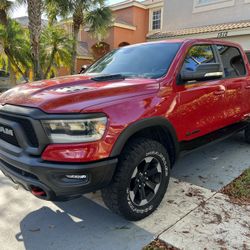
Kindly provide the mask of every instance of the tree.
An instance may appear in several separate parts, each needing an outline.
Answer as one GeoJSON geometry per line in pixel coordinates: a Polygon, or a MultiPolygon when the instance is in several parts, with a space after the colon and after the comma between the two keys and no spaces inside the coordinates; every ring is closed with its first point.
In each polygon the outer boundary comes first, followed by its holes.
{"type": "Polygon", "coordinates": [[[91,35],[99,41],[97,42],[102,42],[105,37],[106,37],[108,29],[110,28],[110,24],[112,23],[112,13],[110,9],[110,8],[103,6],[99,7],[101,8],[97,8],[93,10],[86,13],[85,20],[86,23],[89,27],[89,31],[91,35]]]}
{"type": "Polygon", "coordinates": [[[24,4],[23,3],[27,4],[29,23],[30,40],[31,44],[33,71],[34,75],[34,80],[40,80],[42,77],[42,72],[40,62],[40,39],[42,28],[42,21],[43,1],[41,0],[17,0],[20,4],[24,4]]]}
{"type": "Polygon", "coordinates": [[[68,34],[66,34],[65,30],[57,26],[48,26],[43,32],[41,38],[41,64],[44,74],[44,78],[48,78],[52,72],[57,71],[55,70],[59,67],[65,66],[69,66],[71,62],[71,57],[72,41],[68,36],[68,34]]]}
{"type": "MultiPolygon", "coordinates": [[[[14,52],[16,51],[12,51],[13,47],[9,45],[13,45],[13,41],[18,42],[18,39],[20,42],[20,28],[16,24],[9,21],[8,13],[13,6],[13,2],[11,1],[5,0],[1,0],[0,5],[0,44],[2,48],[1,49],[1,55],[0,55],[2,63],[1,64],[1,68],[3,65],[6,71],[7,69],[10,73],[11,83],[15,83],[16,81],[16,76],[15,72],[17,71],[19,73],[24,77],[24,73],[20,67],[16,57],[18,57],[17,53],[14,52]],[[14,40],[17,38],[17,41],[14,40]]],[[[24,79],[26,79],[25,76],[24,79]]]]}
{"type": "Polygon", "coordinates": [[[1,0],[0,5],[0,24],[5,25],[3,26],[7,26],[8,20],[8,14],[7,14],[11,7],[12,7],[13,3],[11,1],[5,0],[1,0]]]}
{"type": "Polygon", "coordinates": [[[8,19],[7,25],[0,24],[0,44],[2,47],[5,54],[8,58],[9,61],[16,71],[26,80],[27,79],[24,68],[25,69],[30,67],[29,63],[30,59],[29,48],[29,42],[27,33],[25,33],[24,29],[17,22],[10,19],[8,19]]]}
{"type": "MultiPolygon", "coordinates": [[[[100,38],[107,32],[108,28],[112,21],[111,12],[108,7],[105,7],[105,0],[71,0],[67,1],[61,0],[45,0],[46,4],[56,5],[58,10],[58,14],[64,17],[72,16],[73,20],[73,37],[72,54],[71,73],[74,74],[76,73],[77,48],[78,35],[80,31],[80,27],[85,25],[89,26],[91,32],[95,34],[98,38],[100,33],[100,38]]],[[[55,8],[52,9],[55,10],[55,8]]]]}

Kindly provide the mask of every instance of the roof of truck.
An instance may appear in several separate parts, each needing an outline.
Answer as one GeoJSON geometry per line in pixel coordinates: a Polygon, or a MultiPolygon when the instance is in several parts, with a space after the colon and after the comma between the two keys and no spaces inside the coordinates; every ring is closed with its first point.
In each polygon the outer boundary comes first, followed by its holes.
{"type": "Polygon", "coordinates": [[[169,39],[165,40],[151,41],[137,44],[131,45],[129,46],[139,46],[142,44],[146,44],[163,43],[201,43],[216,44],[232,46],[236,47],[240,47],[241,46],[237,43],[225,40],[217,39],[206,39],[190,38],[187,38],[183,39],[169,39]]]}

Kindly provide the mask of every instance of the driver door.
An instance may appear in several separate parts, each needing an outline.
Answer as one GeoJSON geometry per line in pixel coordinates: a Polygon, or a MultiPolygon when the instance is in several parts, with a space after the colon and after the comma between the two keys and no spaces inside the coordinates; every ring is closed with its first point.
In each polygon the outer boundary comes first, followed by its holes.
{"type": "MultiPolygon", "coordinates": [[[[181,133],[179,135],[181,140],[191,140],[221,128],[222,124],[224,108],[223,105],[223,101],[226,90],[225,89],[223,79],[217,79],[215,80],[197,81],[181,82],[181,79],[176,85],[176,91],[178,94],[177,103],[174,116],[176,117],[175,121],[175,125],[181,133]]],[[[196,67],[201,64],[219,63],[217,55],[213,46],[211,45],[195,45],[189,49],[188,53],[185,58],[181,71],[195,71],[196,67]]]]}

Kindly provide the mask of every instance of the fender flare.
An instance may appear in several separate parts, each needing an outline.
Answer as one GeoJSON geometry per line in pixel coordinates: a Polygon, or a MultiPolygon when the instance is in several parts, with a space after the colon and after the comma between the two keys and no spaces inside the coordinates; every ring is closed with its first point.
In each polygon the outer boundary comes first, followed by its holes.
{"type": "Polygon", "coordinates": [[[166,118],[162,117],[153,117],[151,118],[146,118],[131,124],[120,134],[113,147],[111,153],[110,157],[117,157],[122,151],[127,141],[136,133],[144,129],[156,126],[160,126],[166,131],[170,134],[172,140],[174,145],[175,155],[176,159],[178,157],[180,148],[176,133],[174,128],[172,125],[166,118]]]}

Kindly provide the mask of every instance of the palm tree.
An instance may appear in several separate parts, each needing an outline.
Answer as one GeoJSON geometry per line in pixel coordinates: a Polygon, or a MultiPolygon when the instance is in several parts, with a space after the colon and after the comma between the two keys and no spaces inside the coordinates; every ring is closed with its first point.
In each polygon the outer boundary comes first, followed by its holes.
{"type": "Polygon", "coordinates": [[[44,8],[48,18],[48,26],[51,26],[56,24],[58,15],[59,13],[58,7],[59,7],[57,3],[53,1],[49,0],[45,0],[44,8]]]}
{"type": "Polygon", "coordinates": [[[56,26],[48,26],[48,28],[43,31],[41,38],[41,49],[42,47],[41,54],[41,63],[44,73],[44,78],[48,78],[48,76],[52,73],[50,72],[55,72],[57,68],[64,66],[70,66],[71,62],[71,57],[72,41],[68,36],[64,29],[60,28],[56,26]]]}
{"type": "Polygon", "coordinates": [[[0,5],[0,24],[5,25],[3,26],[7,26],[8,20],[8,14],[7,14],[11,7],[12,7],[13,3],[11,1],[5,0],[1,0],[0,5]]]}
{"type": "Polygon", "coordinates": [[[30,40],[31,44],[33,70],[34,74],[34,80],[40,80],[42,77],[42,72],[40,62],[40,38],[42,30],[42,21],[43,1],[41,0],[17,0],[20,4],[24,4],[23,3],[27,4],[29,23],[30,40]]]}
{"type": "Polygon", "coordinates": [[[103,6],[102,7],[95,9],[87,13],[86,12],[85,21],[88,26],[89,26],[89,30],[90,34],[100,42],[106,37],[108,29],[110,28],[110,24],[112,23],[112,13],[110,9],[110,8],[103,6]]]}
{"type": "Polygon", "coordinates": [[[0,24],[0,46],[2,46],[4,54],[7,56],[10,63],[19,74],[26,80],[27,78],[24,70],[30,67],[29,62],[30,61],[29,44],[28,36],[24,29],[17,22],[10,19],[8,19],[7,25],[0,24]]]}
{"type": "MultiPolygon", "coordinates": [[[[16,81],[16,71],[23,76],[24,76],[24,74],[17,60],[16,56],[18,57],[17,53],[14,52],[16,51],[12,51],[13,46],[9,46],[10,44],[13,45],[13,41],[17,42],[20,38],[20,27],[17,27],[17,25],[9,22],[8,12],[10,11],[13,6],[13,2],[8,0],[1,0],[0,5],[0,44],[1,54],[0,56],[2,61],[1,66],[5,66],[3,67],[10,72],[11,83],[14,84],[16,81]]],[[[24,79],[26,79],[25,76],[24,79]]]]}
{"type": "Polygon", "coordinates": [[[78,35],[80,31],[80,27],[84,25],[88,25],[91,32],[95,33],[95,37],[100,31],[102,36],[107,32],[108,28],[112,21],[112,17],[110,9],[107,7],[105,7],[105,0],[67,0],[69,1],[61,0],[45,0],[46,5],[49,4],[55,4],[57,7],[59,15],[64,17],[73,16],[73,37],[72,54],[71,73],[74,74],[76,73],[77,48],[78,35]]]}

